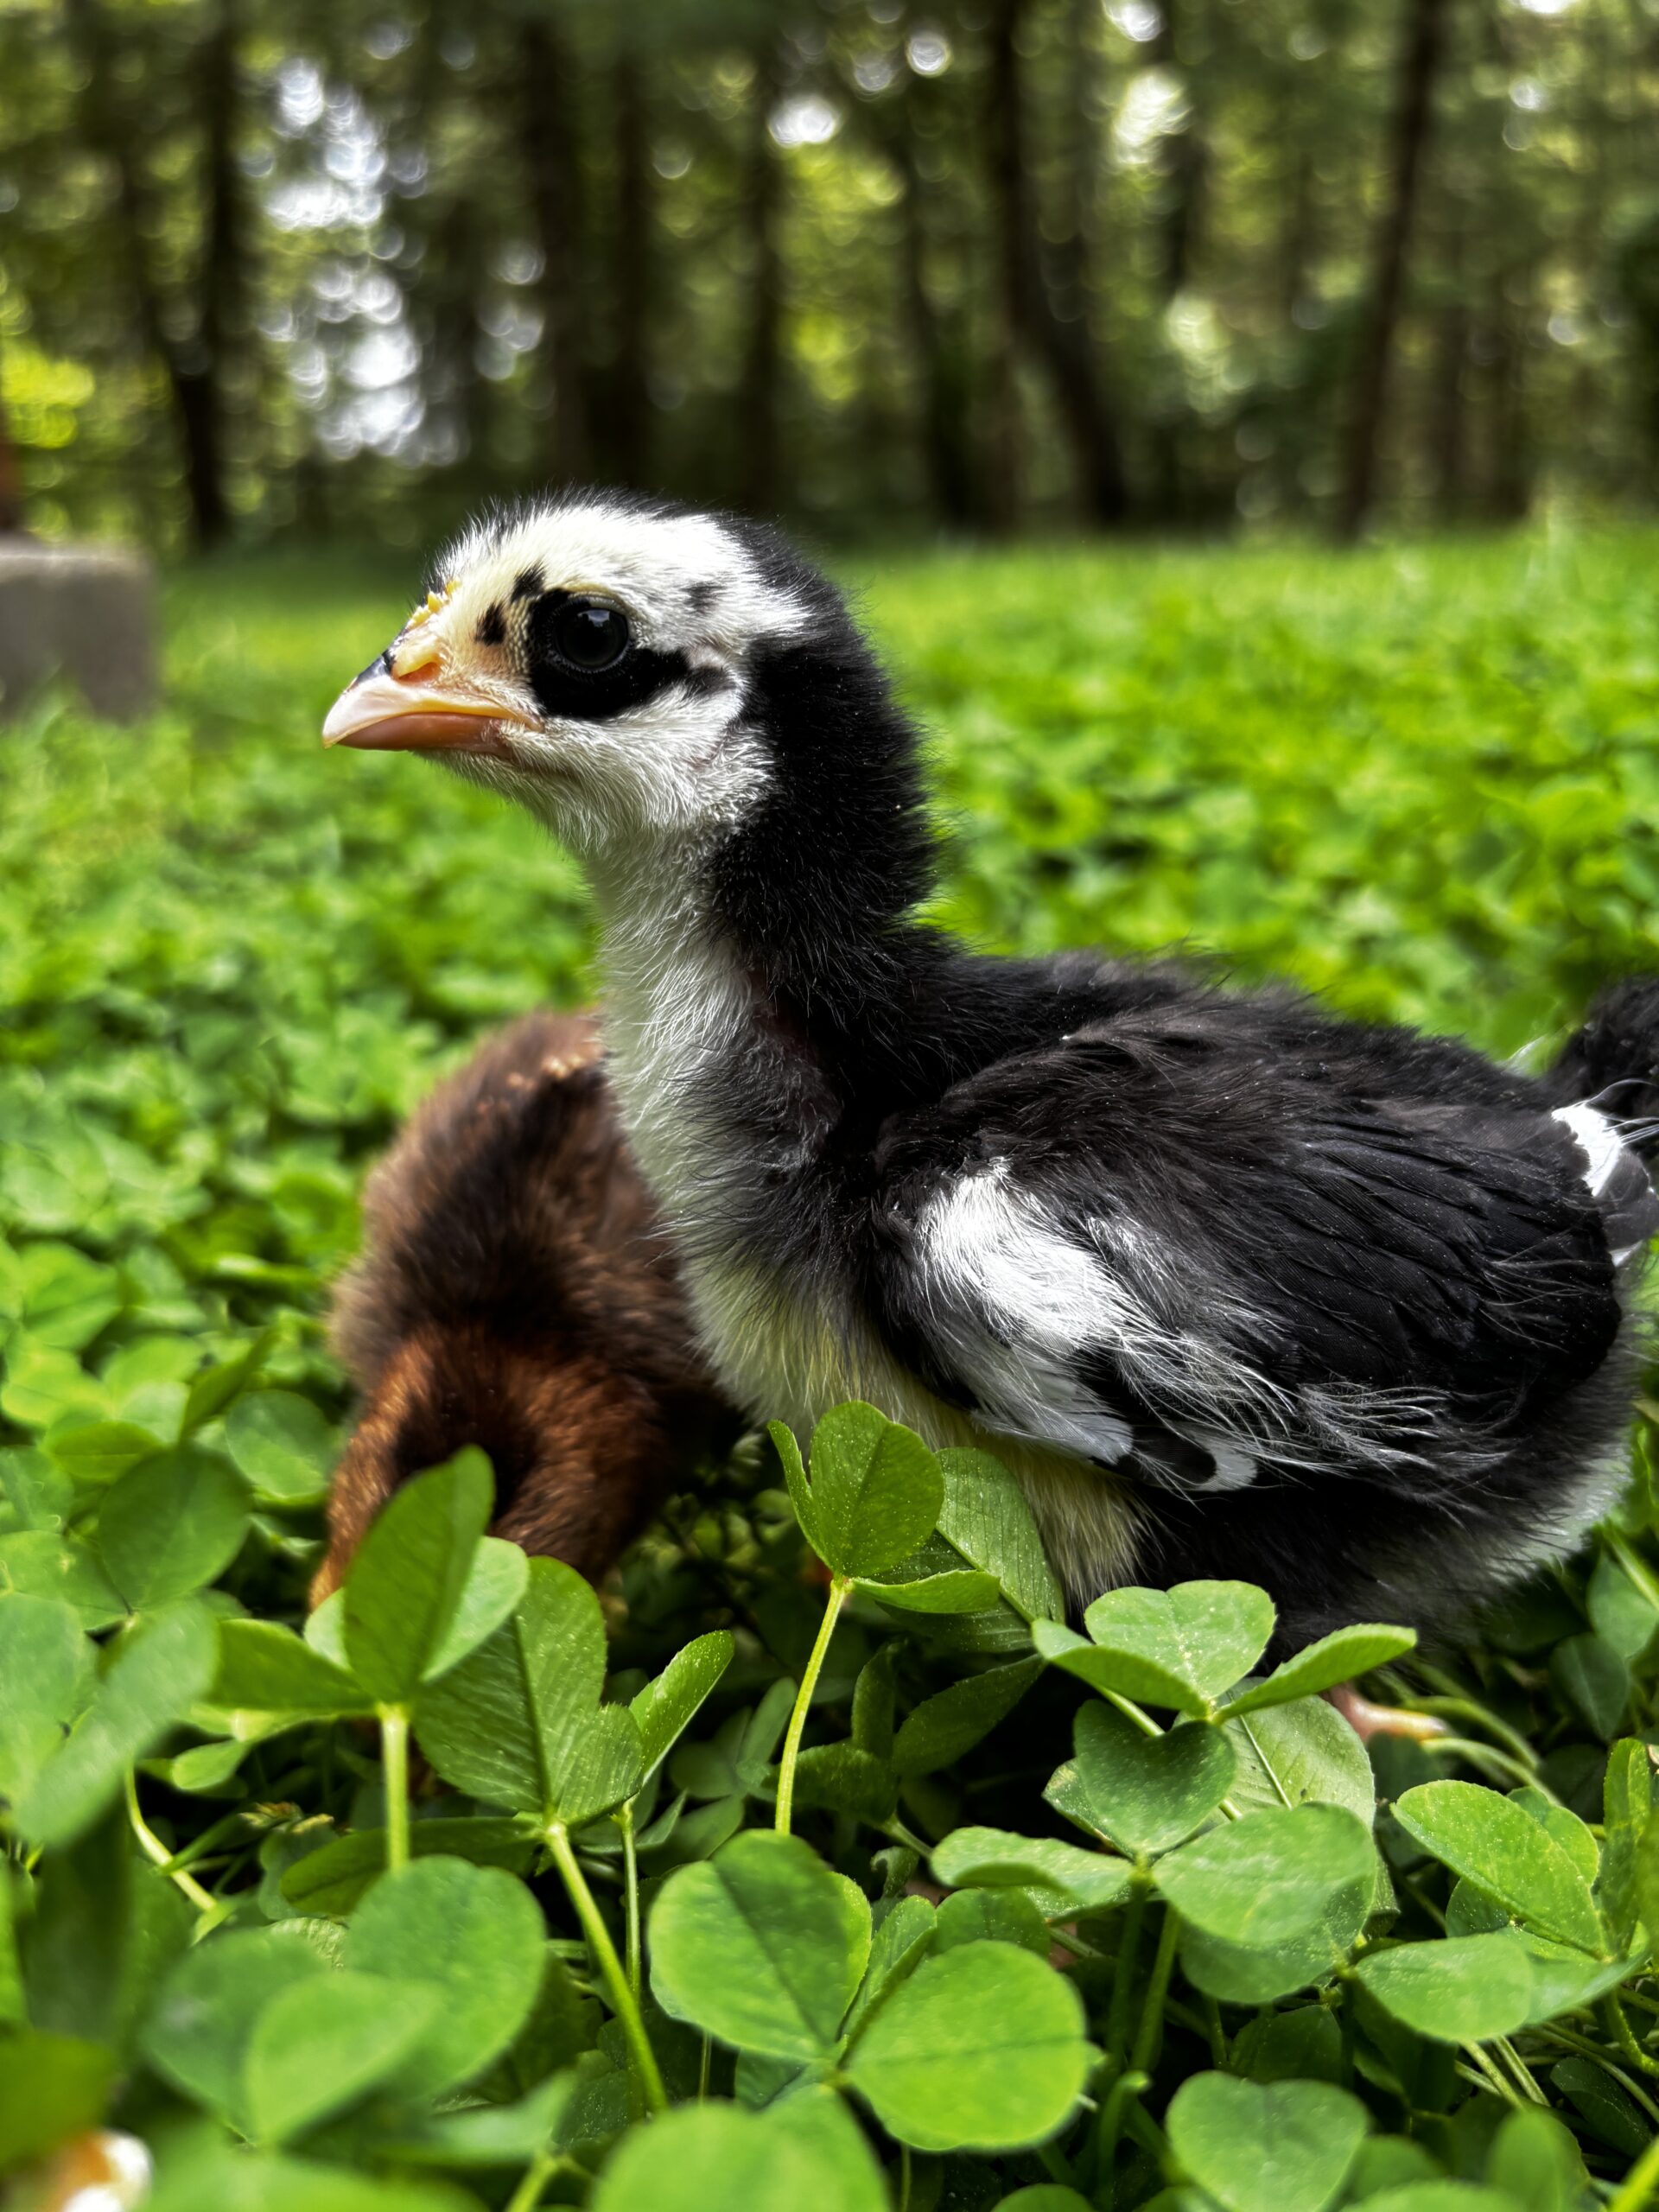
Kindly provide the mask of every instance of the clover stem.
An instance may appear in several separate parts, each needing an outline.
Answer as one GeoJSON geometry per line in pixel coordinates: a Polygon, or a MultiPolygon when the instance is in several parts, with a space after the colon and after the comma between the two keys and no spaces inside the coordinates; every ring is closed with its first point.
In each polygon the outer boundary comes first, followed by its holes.
{"type": "MultiPolygon", "coordinates": [[[[1477,2042],[1465,2042],[1459,2048],[1484,2078],[1484,2085],[1506,2103],[1517,2109],[1521,2107],[1522,2101],[1515,2087],[1477,2042]]],[[[1467,2078],[1475,2079],[1471,2074],[1467,2078]]]]}
{"type": "Polygon", "coordinates": [[[881,1831],[905,1848],[915,1852],[924,1862],[931,1856],[931,1847],[912,1831],[896,1815],[882,1825],[881,1831]]]}
{"type": "Polygon", "coordinates": [[[617,1808],[612,1816],[621,1834],[625,1872],[626,1916],[626,1955],[627,1980],[637,2003],[641,1991],[641,1955],[639,1898],[636,1838],[633,1816],[633,1800],[628,1800],[617,1808]]]}
{"type": "Polygon", "coordinates": [[[779,1764],[775,1822],[776,1832],[790,1834],[796,1769],[806,1719],[827,1653],[838,1615],[853,1586],[850,1580],[837,1575],[833,1577],[824,1613],[797,1693],[779,1764]]]}
{"type": "Polygon", "coordinates": [[[1656,2137],[1642,2155],[1607,2206],[1607,2212],[1637,2212],[1649,2202],[1659,2185],[1659,2137],[1656,2137]]]}
{"type": "Polygon", "coordinates": [[[1460,1759],[1503,1787],[1519,1786],[1537,1788],[1554,1802],[1560,1802],[1539,1781],[1536,1771],[1497,1748],[1479,1740],[1447,1734],[1427,1739],[1422,1747],[1433,1756],[1460,1759]]]}
{"type": "Polygon", "coordinates": [[[1203,2015],[1207,2036],[1210,2043],[1213,2064],[1219,2070],[1225,2070],[1228,2060],[1228,2042],[1218,2002],[1214,1997],[1207,1994],[1203,1999],[1203,2015]]]}
{"type": "Polygon", "coordinates": [[[1152,1738],[1161,1736],[1166,1732],[1138,1703],[1123,1694],[1103,1686],[1100,1686],[1100,1694],[1129,1719],[1143,1734],[1152,1738]]]}
{"type": "Polygon", "coordinates": [[[1654,1609],[1659,1610],[1659,1581],[1625,1537],[1615,1529],[1605,1527],[1599,1531],[1600,1540],[1654,1609]]]}
{"type": "Polygon", "coordinates": [[[1051,1943],[1060,1948],[1075,1958],[1102,1961],[1108,1955],[1077,1936],[1075,1932],[1062,1923],[1052,1921],[1049,1924],[1049,1934],[1051,1943]]]}
{"type": "Polygon", "coordinates": [[[394,1873],[407,1864],[410,1854],[408,1785],[409,1715],[405,1707],[385,1705],[378,1709],[387,1831],[387,1871],[394,1873]]]}
{"type": "Polygon", "coordinates": [[[1603,2001],[1605,2019],[1624,2056],[1643,2071],[1651,2075],[1659,2075],[1659,2063],[1640,2047],[1629,2024],[1618,1993],[1609,1993],[1603,2001]]]}
{"type": "Polygon", "coordinates": [[[1478,1702],[1460,1694],[1413,1698],[1408,1709],[1440,1719],[1457,1718],[1471,1721],[1485,1729],[1514,1758],[1535,1772],[1538,1764],[1536,1754],[1524,1737],[1478,1702]]]}
{"type": "Polygon", "coordinates": [[[1565,2027],[1560,2022],[1553,2022],[1532,2031],[1541,2040],[1558,2044],[1595,2061],[1645,2112],[1659,2128],[1659,2107],[1637,2079],[1611,2061],[1605,2050],[1565,2027]]]}
{"type": "Polygon", "coordinates": [[[1180,1930],[1179,1915],[1166,1904],[1150,1980],[1147,1985],[1136,2036],[1129,2063],[1132,2072],[1149,2074],[1155,2057],[1164,2004],[1171,1976],[1180,1930]]]}
{"type": "Polygon", "coordinates": [[[1107,2044],[1107,2065],[1113,2079],[1121,2074],[1126,2063],[1129,2029],[1129,2007],[1133,1979],[1140,1946],[1140,1936],[1150,1889],[1150,1878],[1138,1867],[1133,1878],[1118,1938],[1116,1967],[1109,2007],[1107,2044]]]}
{"type": "Polygon", "coordinates": [[[1035,2155],[1055,2183],[1062,2187],[1071,2187],[1074,2179],[1072,2168],[1052,2142],[1036,2146],[1035,2155]]]}
{"type": "Polygon", "coordinates": [[[551,1821],[543,1833],[579,1918],[623,2033],[651,2114],[667,2111],[668,2099],[660,2070],[645,2029],[639,2005],[562,1822],[551,1821]]]}
{"type": "Polygon", "coordinates": [[[200,1913],[218,1910],[218,1901],[187,1872],[174,1864],[174,1856],[144,1821],[139,1803],[134,1770],[129,1766],[124,1772],[124,1790],[130,1823],[138,1844],[147,1858],[174,1881],[200,1913]]]}
{"type": "Polygon", "coordinates": [[[561,2154],[544,2148],[533,2158],[505,2208],[505,2212],[533,2212],[548,2183],[565,2162],[561,2154]]]}
{"type": "Polygon", "coordinates": [[[909,2145],[901,2142],[899,2148],[900,2184],[898,2212],[910,2212],[912,2182],[912,2158],[909,2145]]]}
{"type": "Polygon", "coordinates": [[[1510,2037],[1500,2036],[1491,2039],[1493,2051],[1506,2067],[1524,2097],[1541,2106],[1547,2106],[1548,2101],[1530,2070],[1510,2037]]]}
{"type": "Polygon", "coordinates": [[[1148,2085],[1147,2077],[1134,2072],[1124,2072],[1113,2082],[1102,2105],[1096,2134],[1094,2189],[1096,2203],[1109,2205],[1112,2202],[1112,2167],[1129,2105],[1148,2085]]]}

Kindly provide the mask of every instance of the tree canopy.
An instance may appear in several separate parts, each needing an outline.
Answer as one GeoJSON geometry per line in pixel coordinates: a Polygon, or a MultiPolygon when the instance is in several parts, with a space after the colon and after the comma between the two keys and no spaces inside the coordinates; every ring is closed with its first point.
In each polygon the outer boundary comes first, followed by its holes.
{"type": "Polygon", "coordinates": [[[471,504],[554,478],[595,476],[792,514],[836,534],[897,522],[954,530],[1307,521],[1351,536],[1379,513],[1414,520],[1508,518],[1543,499],[1640,501],[1659,485],[1659,8],[1655,0],[64,0],[0,16],[0,526],[139,531],[167,547],[290,531],[428,540],[471,504]]]}

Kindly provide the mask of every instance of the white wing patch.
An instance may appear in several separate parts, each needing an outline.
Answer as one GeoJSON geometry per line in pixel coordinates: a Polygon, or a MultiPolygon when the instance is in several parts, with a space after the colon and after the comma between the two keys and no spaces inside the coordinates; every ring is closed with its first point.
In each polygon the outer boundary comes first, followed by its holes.
{"type": "Polygon", "coordinates": [[[1597,1109],[1584,1103],[1573,1103],[1554,1109],[1551,1117],[1569,1129],[1587,1163],[1583,1179],[1592,1196],[1601,1197],[1626,1153],[1618,1126],[1597,1109]]]}
{"type": "Polygon", "coordinates": [[[1413,1389],[1306,1385],[1294,1390],[1278,1382],[1238,1347],[1262,1335],[1264,1325],[1218,1282],[1200,1295],[1192,1281],[1172,1274],[1154,1305],[1158,1251],[1128,1224],[1099,1218],[1079,1234],[1014,1181],[1009,1160],[1001,1159],[938,1190],[918,1211],[919,1287],[926,1332],[976,1395],[985,1427],[1116,1465],[1133,1450],[1131,1422],[1081,1380],[1077,1368],[1090,1355],[1109,1357],[1137,1397],[1168,1430],[1207,1451],[1215,1465],[1205,1481],[1181,1484],[1202,1494],[1241,1490],[1256,1478],[1264,1456],[1278,1472],[1325,1477],[1350,1469],[1419,1465],[1432,1407],[1413,1389]]]}
{"type": "Polygon", "coordinates": [[[1131,1427],[1078,1381],[1070,1363],[1081,1348],[1101,1340],[1105,1313],[1114,1302],[1114,1287],[1097,1260],[1054,1229],[1037,1205],[1011,1185],[1007,1160],[952,1183],[925,1205],[918,1222],[924,1263],[924,1293],[934,1332],[975,1390],[988,1425],[1021,1437],[1047,1440],[1113,1465],[1128,1453],[1131,1427]]]}
{"type": "Polygon", "coordinates": [[[1255,1478],[1260,1469],[1253,1454],[1217,1431],[1195,1428],[1190,1432],[1192,1440],[1210,1452],[1216,1471],[1206,1481],[1192,1485],[1196,1491],[1212,1494],[1248,1487],[1255,1478]]]}

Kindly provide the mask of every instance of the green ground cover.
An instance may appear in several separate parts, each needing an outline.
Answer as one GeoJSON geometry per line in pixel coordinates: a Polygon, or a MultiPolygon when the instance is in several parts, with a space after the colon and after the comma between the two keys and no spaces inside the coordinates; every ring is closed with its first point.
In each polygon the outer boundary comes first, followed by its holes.
{"type": "MultiPolygon", "coordinates": [[[[408,759],[323,754],[315,733],[333,693],[396,626],[416,577],[334,550],[222,564],[170,582],[168,702],[143,728],[111,730],[51,700],[0,730],[0,1786],[11,1810],[0,1924],[0,2168],[105,2110],[160,2145],[168,2207],[231,2202],[223,2145],[249,2136],[266,2154],[235,2168],[238,2203],[407,2207],[577,2200],[651,2086],[619,1999],[546,1858],[554,1826],[613,1925],[630,1891],[606,1796],[526,1791],[454,1751],[458,1669],[347,1637],[333,1680],[227,1620],[297,1623],[346,1397],[321,1335],[327,1282],[355,1245],[360,1177],[405,1111],[497,1020],[590,990],[591,930],[574,868],[524,820],[408,759]],[[325,1716],[382,1708],[408,1707],[439,1783],[415,1808],[441,1856],[375,1885],[388,1810],[372,1731],[325,1716]],[[538,1986],[444,1980],[424,1931],[475,1910],[479,1957],[521,1950],[533,1851],[538,1986]],[[508,2025],[434,2058],[410,1980],[508,2025]],[[188,2014],[254,2055],[215,2069],[178,2024],[188,2014]],[[185,1883],[143,1860],[192,1852],[185,1883]],[[170,1550],[134,1538],[174,1516],[170,1550]]],[[[632,1691],[695,1636],[735,1629],[734,1654],[684,1741],[643,1787],[621,1749],[649,1913],[645,2027],[675,2101],[709,2088],[756,2109],[803,2065],[845,2082],[760,2119],[721,2107],[627,2131],[594,2201],[698,2211],[721,2202],[988,2207],[1024,2187],[1023,2212],[1142,2202],[1172,2185],[1189,2212],[1305,2212],[1451,2177],[1538,2212],[1617,2192],[1659,2126],[1640,1923],[1659,1919],[1659,1827],[1644,1848],[1659,1589],[1644,1430],[1631,1503],[1588,1558],[1526,1593],[1466,1651],[1399,1665],[1393,1688],[1448,1702],[1453,1743],[1381,1762],[1382,1795],[1483,1785],[1382,1814],[1325,1706],[1229,1720],[1224,1696],[1260,1653],[1243,1597],[1202,1681],[1128,1670],[1107,1620],[1089,1660],[1027,1630],[1034,1570],[963,1522],[950,1470],[899,1469],[923,1565],[992,1572],[1027,1601],[934,1625],[849,1586],[901,1564],[824,1557],[850,1588],[808,1725],[791,1844],[709,1859],[739,1823],[770,1827],[778,1747],[823,1603],[775,1462],[751,1448],[683,1498],[626,1568],[609,1621],[613,1690],[632,1691]],[[1102,1685],[1213,1738],[1173,1832],[1136,1829],[1134,1770],[1102,1685]],[[762,1891],[811,1972],[854,2008],[802,2020],[730,1948],[762,1891]],[[869,1929],[826,1864],[875,1901],[877,1964],[894,1970],[908,1929],[927,1972],[907,2015],[861,1962],[869,1929]],[[1313,1901],[1312,1919],[1249,1922],[1225,1838],[1256,1836],[1262,1891],[1313,1901]],[[923,1853],[973,1906],[893,1903],[923,1853]],[[1021,1980],[1049,1922],[1071,1946],[1068,1974],[1021,1980]],[[1129,1859],[1053,1858],[1065,1834],[1116,1840],[1129,1859]],[[1320,1836],[1249,1828],[1308,1797],[1320,1836]],[[988,2058],[975,2024],[1010,2020],[1008,2048],[988,2058]],[[1043,1789],[1075,1751],[1084,1795],[1043,1789]]],[[[1562,1029],[1600,980],[1655,963],[1659,893],[1659,534],[1378,550],[1033,550],[849,564],[846,573],[931,731],[954,839],[940,912],[989,944],[1205,948],[1243,976],[1288,973],[1356,1011],[1458,1029],[1505,1053],[1562,1029]]],[[[487,1654],[534,1631],[600,1665],[584,1599],[483,1551],[474,1570],[487,1654]]],[[[401,1618],[426,1589],[407,1559],[365,1613],[401,1618]]],[[[430,1508],[470,1527],[467,1471],[430,1508]]],[[[588,1713],[582,1740],[627,1732],[588,1713]]]]}

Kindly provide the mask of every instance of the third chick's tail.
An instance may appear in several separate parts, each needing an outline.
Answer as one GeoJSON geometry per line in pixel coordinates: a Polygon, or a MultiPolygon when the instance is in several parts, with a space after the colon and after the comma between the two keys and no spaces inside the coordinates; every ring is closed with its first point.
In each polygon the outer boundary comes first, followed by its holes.
{"type": "Polygon", "coordinates": [[[1659,1159],[1659,976],[1635,976],[1608,988],[1593,1003],[1583,1025],[1568,1040],[1542,1080],[1560,1104],[1589,1103],[1618,1123],[1628,1145],[1649,1164],[1659,1159]]]}

